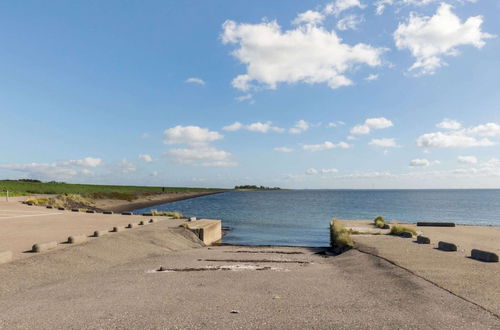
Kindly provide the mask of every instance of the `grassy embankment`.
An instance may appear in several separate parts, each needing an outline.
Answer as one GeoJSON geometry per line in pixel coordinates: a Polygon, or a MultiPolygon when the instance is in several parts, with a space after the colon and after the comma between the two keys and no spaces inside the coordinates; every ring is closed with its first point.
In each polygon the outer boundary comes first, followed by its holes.
{"type": "Polygon", "coordinates": [[[139,198],[164,194],[214,192],[222,189],[189,188],[185,187],[168,187],[134,186],[101,185],[79,184],[54,183],[15,181],[5,180],[0,182],[0,196],[5,196],[5,191],[9,190],[9,196],[28,196],[38,194],[58,195],[55,197],[33,199],[31,202],[36,205],[50,205],[56,207],[66,207],[88,209],[94,208],[95,201],[106,199],[119,200],[131,202],[139,198]]]}

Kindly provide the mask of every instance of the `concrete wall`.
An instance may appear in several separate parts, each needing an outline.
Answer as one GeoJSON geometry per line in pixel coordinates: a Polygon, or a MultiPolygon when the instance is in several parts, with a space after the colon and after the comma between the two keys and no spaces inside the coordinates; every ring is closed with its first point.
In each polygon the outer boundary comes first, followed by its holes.
{"type": "Polygon", "coordinates": [[[216,242],[220,241],[222,237],[222,221],[220,220],[201,219],[193,222],[185,223],[187,224],[187,228],[194,232],[199,238],[202,241],[207,245],[211,245],[216,242]]]}

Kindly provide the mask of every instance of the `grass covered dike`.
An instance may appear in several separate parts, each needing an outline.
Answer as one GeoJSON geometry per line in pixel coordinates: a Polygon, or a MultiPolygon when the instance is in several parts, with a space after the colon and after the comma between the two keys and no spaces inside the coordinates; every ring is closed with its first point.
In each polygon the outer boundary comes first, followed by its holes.
{"type": "Polygon", "coordinates": [[[153,186],[131,186],[109,185],[77,184],[73,184],[54,182],[39,182],[10,180],[0,180],[0,194],[4,195],[7,189],[10,196],[23,196],[35,194],[53,194],[57,195],[66,194],[74,194],[87,195],[92,198],[99,199],[107,198],[114,199],[131,200],[140,195],[163,193],[190,192],[214,191],[223,189],[207,188],[169,187],[153,186]]]}

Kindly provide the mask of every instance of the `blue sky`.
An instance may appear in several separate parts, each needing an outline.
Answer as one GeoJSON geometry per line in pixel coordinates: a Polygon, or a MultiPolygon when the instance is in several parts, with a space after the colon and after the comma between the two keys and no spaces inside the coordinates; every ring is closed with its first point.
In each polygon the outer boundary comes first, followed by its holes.
{"type": "Polygon", "coordinates": [[[246,184],[300,188],[500,188],[500,172],[500,0],[382,0],[288,1],[13,1],[0,3],[0,178],[31,178],[69,182],[224,187],[246,184]]]}

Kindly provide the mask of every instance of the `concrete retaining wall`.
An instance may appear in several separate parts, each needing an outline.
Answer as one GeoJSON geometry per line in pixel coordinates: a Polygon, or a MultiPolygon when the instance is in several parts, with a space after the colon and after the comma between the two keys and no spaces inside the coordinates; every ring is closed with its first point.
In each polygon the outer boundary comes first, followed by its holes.
{"type": "Polygon", "coordinates": [[[202,241],[207,245],[211,245],[221,240],[222,236],[222,221],[220,220],[201,219],[193,222],[186,223],[186,228],[194,232],[198,237],[202,241]]]}

